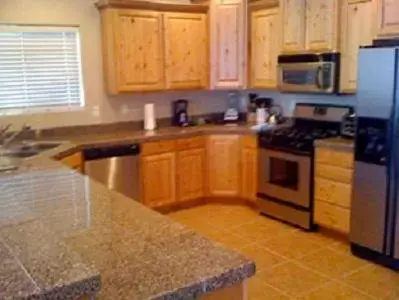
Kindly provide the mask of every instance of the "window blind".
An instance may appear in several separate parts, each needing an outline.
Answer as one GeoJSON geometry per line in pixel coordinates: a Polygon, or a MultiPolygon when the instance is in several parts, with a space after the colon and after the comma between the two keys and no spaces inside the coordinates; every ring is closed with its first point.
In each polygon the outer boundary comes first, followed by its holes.
{"type": "Polygon", "coordinates": [[[0,25],[0,113],[7,114],[23,113],[27,111],[39,111],[72,109],[84,106],[83,87],[81,68],[80,41],[78,28],[72,27],[46,27],[40,26],[34,27],[22,26],[0,25]]]}

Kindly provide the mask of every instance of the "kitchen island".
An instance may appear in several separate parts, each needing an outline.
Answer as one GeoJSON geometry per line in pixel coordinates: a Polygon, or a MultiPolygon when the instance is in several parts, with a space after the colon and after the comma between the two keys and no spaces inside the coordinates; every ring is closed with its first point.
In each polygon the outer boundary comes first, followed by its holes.
{"type": "Polygon", "coordinates": [[[214,299],[222,299],[223,291],[232,292],[238,300],[245,297],[244,285],[246,280],[256,272],[254,262],[222,246],[120,194],[110,191],[102,185],[44,156],[25,160],[18,171],[0,174],[0,255],[1,259],[0,276],[0,299],[22,298],[27,299],[77,299],[85,297],[98,297],[102,299],[182,299],[199,298],[203,295],[217,293],[214,299]]]}

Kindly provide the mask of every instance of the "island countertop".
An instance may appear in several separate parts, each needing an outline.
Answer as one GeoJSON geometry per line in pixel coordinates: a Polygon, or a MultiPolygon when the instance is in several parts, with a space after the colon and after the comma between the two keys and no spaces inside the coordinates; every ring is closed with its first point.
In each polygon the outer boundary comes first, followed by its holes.
{"type": "MultiPolygon", "coordinates": [[[[101,299],[181,299],[194,298],[221,288],[240,283],[255,273],[254,262],[233,251],[222,246],[122,195],[109,190],[100,184],[43,156],[26,160],[18,171],[0,174],[0,255],[2,263],[0,269],[0,298],[46,298],[69,299],[98,293],[101,299]]],[[[62,152],[73,148],[72,144],[67,143],[56,151],[62,152]]]]}

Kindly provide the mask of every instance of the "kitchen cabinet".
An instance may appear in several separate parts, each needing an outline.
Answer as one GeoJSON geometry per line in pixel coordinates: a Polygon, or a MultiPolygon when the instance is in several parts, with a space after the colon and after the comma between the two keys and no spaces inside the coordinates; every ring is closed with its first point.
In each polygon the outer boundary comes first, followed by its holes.
{"type": "Polygon", "coordinates": [[[127,9],[107,9],[102,12],[102,36],[105,83],[110,94],[116,94],[122,92],[161,90],[164,88],[163,37],[162,36],[162,16],[159,12],[127,9]]]}
{"type": "Polygon", "coordinates": [[[344,234],[349,234],[350,215],[353,169],[354,158],[353,153],[345,151],[325,148],[318,146],[316,150],[315,159],[315,184],[314,188],[315,206],[315,222],[324,227],[335,230],[344,234]]]}
{"type": "Polygon", "coordinates": [[[198,199],[204,197],[204,188],[205,166],[205,148],[199,148],[197,149],[192,149],[179,151],[177,155],[177,194],[178,202],[183,202],[191,200],[198,199]]]}
{"type": "MultiPolygon", "coordinates": [[[[339,26],[340,8],[340,0],[331,0],[327,1],[323,0],[306,0],[306,50],[311,51],[338,51],[339,26]]],[[[296,2],[302,2],[301,0],[296,2]]]]}
{"type": "Polygon", "coordinates": [[[207,162],[208,184],[208,190],[209,196],[240,196],[240,137],[237,135],[212,135],[208,137],[207,150],[207,162]]]}
{"type": "Polygon", "coordinates": [[[168,153],[155,154],[142,157],[140,166],[141,170],[142,186],[142,198],[144,204],[150,207],[159,207],[174,204],[176,201],[176,190],[175,186],[176,170],[176,154],[173,152],[166,152],[168,153]]]}
{"type": "Polygon", "coordinates": [[[246,41],[247,37],[246,32],[247,0],[215,0],[210,2],[210,13],[211,67],[211,88],[217,89],[230,88],[242,88],[246,86],[246,79],[247,43],[246,41]]]}
{"type": "Polygon", "coordinates": [[[60,162],[70,168],[78,171],[79,172],[83,173],[83,166],[84,162],[83,161],[83,157],[81,152],[77,152],[73,154],[68,156],[61,159],[60,158],[60,162]]]}
{"type": "Polygon", "coordinates": [[[257,141],[255,137],[245,136],[242,137],[241,160],[241,194],[242,198],[255,202],[257,198],[256,196],[257,190],[257,183],[258,179],[257,176],[258,158],[258,154],[257,141]]]}
{"type": "Polygon", "coordinates": [[[360,1],[346,0],[343,4],[342,8],[341,31],[341,62],[340,85],[341,92],[348,93],[356,93],[357,85],[358,55],[359,47],[372,44],[373,39],[375,36],[375,23],[374,21],[376,17],[375,1],[360,1]]]}
{"type": "Polygon", "coordinates": [[[277,61],[280,48],[279,38],[280,32],[280,25],[279,8],[267,8],[251,12],[250,20],[251,28],[251,46],[250,83],[251,87],[258,88],[276,88],[277,84],[277,61]]]}
{"type": "Polygon", "coordinates": [[[207,18],[205,14],[191,13],[164,13],[164,20],[165,57],[166,89],[190,89],[203,88],[207,87],[208,69],[208,47],[207,18]]]}
{"type": "Polygon", "coordinates": [[[286,53],[290,53],[304,51],[305,47],[306,9],[305,0],[281,0],[280,3],[281,16],[282,28],[282,37],[281,41],[282,45],[282,52],[286,53]]]}
{"type": "Polygon", "coordinates": [[[389,37],[399,37],[399,1],[395,0],[377,0],[378,10],[378,37],[386,38],[389,37]]]}

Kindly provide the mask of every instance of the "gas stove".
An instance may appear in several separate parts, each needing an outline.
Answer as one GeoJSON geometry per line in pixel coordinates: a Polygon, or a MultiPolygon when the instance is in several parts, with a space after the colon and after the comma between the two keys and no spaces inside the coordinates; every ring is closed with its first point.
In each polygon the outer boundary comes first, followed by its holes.
{"type": "Polygon", "coordinates": [[[304,120],[298,119],[292,127],[284,128],[271,131],[262,132],[258,134],[259,142],[259,146],[262,148],[286,152],[301,155],[312,155],[314,147],[314,140],[328,138],[338,136],[340,133],[340,122],[325,122],[304,120]]]}

